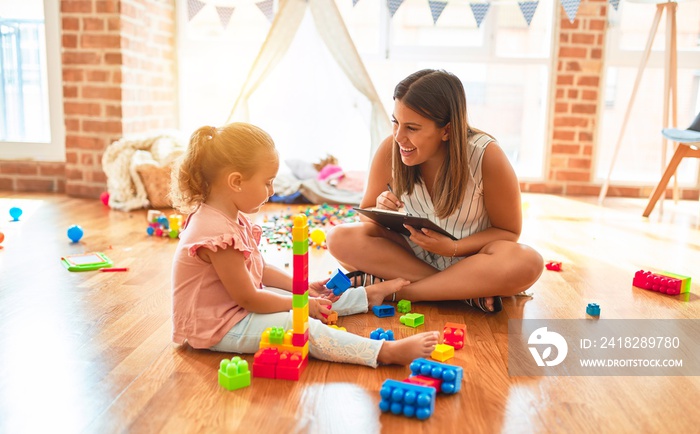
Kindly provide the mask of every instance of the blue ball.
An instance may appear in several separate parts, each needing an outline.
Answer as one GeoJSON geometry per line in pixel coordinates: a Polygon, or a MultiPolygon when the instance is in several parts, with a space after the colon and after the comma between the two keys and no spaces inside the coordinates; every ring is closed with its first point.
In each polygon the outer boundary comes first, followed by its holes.
{"type": "Polygon", "coordinates": [[[14,221],[18,221],[20,219],[19,218],[23,212],[21,208],[16,207],[12,207],[9,211],[10,216],[12,217],[14,221]]]}
{"type": "Polygon", "coordinates": [[[84,233],[82,228],[77,225],[73,225],[68,228],[67,233],[68,238],[74,243],[79,241],[82,237],[84,233]]]}

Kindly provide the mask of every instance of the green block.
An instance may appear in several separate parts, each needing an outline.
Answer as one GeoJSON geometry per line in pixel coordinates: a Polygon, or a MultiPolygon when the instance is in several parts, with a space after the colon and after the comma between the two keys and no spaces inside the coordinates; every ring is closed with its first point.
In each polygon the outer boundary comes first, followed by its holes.
{"type": "Polygon", "coordinates": [[[272,344],[283,344],[284,340],[284,336],[285,332],[284,328],[280,327],[272,327],[270,331],[269,338],[269,342],[272,344]]]}
{"type": "Polygon", "coordinates": [[[304,295],[297,294],[293,294],[292,298],[293,300],[293,307],[296,308],[304,308],[308,303],[309,296],[308,291],[303,294],[304,295]]]}
{"type": "Polygon", "coordinates": [[[403,324],[414,328],[424,324],[424,315],[415,313],[409,313],[400,317],[400,322],[403,324]]]}
{"type": "Polygon", "coordinates": [[[409,313],[411,310],[411,302],[408,300],[403,299],[398,302],[397,306],[397,310],[401,313],[409,313]]]}
{"type": "Polygon", "coordinates": [[[249,370],[248,362],[238,357],[234,357],[230,360],[224,358],[220,363],[220,368],[218,372],[218,381],[221,386],[228,390],[234,390],[249,386],[251,382],[251,374],[249,370]]]}
{"type": "Polygon", "coordinates": [[[298,255],[307,254],[308,252],[308,246],[309,248],[308,240],[304,240],[306,241],[294,241],[292,246],[294,255],[298,255]]]}
{"type": "Polygon", "coordinates": [[[689,293],[691,288],[691,277],[677,274],[665,271],[655,273],[665,276],[675,278],[681,280],[681,288],[680,293],[689,293]]]}

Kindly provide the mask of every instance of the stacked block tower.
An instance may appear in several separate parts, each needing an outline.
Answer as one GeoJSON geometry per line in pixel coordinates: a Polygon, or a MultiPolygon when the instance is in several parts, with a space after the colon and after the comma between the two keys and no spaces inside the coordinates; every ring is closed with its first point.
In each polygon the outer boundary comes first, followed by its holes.
{"type": "Polygon", "coordinates": [[[298,380],[308,363],[309,315],[308,268],[309,228],[307,218],[303,213],[294,217],[292,230],[293,252],[293,289],[292,302],[293,308],[292,329],[285,332],[282,327],[271,327],[265,330],[261,336],[260,349],[254,357],[253,376],[257,377],[298,380]]]}

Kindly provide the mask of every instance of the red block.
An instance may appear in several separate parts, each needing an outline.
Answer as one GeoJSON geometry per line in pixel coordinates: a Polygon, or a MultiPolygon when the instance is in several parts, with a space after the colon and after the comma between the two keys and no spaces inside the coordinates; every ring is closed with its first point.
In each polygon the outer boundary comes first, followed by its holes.
{"type": "Polygon", "coordinates": [[[293,281],[293,289],[292,293],[298,295],[302,295],[307,292],[308,288],[308,280],[304,281],[293,281]]]}
{"type": "Polygon", "coordinates": [[[298,381],[308,362],[308,358],[303,358],[301,353],[283,351],[280,355],[279,361],[276,372],[276,378],[289,380],[298,381]]]}
{"type": "Polygon", "coordinates": [[[292,345],[296,347],[302,347],[308,342],[309,336],[309,332],[308,327],[305,332],[302,334],[298,333],[294,333],[292,336],[292,345]]]}
{"type": "Polygon", "coordinates": [[[466,333],[466,325],[457,323],[447,322],[443,329],[443,343],[449,345],[453,346],[455,350],[461,349],[464,345],[464,341],[466,333]]]}
{"type": "Polygon", "coordinates": [[[442,380],[440,380],[433,378],[421,375],[414,375],[416,376],[411,376],[402,381],[409,383],[434,388],[438,394],[441,390],[442,380]]]}
{"type": "Polygon", "coordinates": [[[557,261],[551,261],[545,264],[546,269],[550,270],[551,271],[562,271],[562,263],[557,261]]]}
{"type": "Polygon", "coordinates": [[[679,295],[681,291],[682,280],[675,278],[661,275],[642,270],[640,270],[635,273],[633,280],[633,286],[644,289],[671,295],[679,295]]]}
{"type": "Polygon", "coordinates": [[[304,279],[308,280],[308,253],[303,255],[293,255],[293,280],[300,280],[304,279]]]}
{"type": "Polygon", "coordinates": [[[253,369],[252,373],[254,377],[267,378],[275,379],[276,368],[280,358],[279,352],[277,348],[265,348],[257,351],[254,356],[253,369]]]}

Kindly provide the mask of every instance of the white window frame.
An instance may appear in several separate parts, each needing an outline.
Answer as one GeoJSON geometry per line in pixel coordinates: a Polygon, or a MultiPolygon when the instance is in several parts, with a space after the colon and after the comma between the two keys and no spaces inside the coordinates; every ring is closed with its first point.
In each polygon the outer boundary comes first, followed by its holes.
{"type": "Polygon", "coordinates": [[[0,160],[25,160],[55,162],[66,162],[65,147],[65,130],[63,106],[63,96],[61,54],[61,29],[60,2],[53,0],[43,0],[46,46],[47,84],[49,111],[50,133],[50,142],[20,142],[4,141],[0,142],[0,160]]]}

